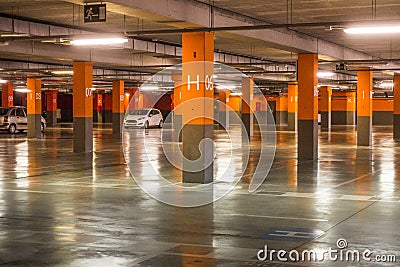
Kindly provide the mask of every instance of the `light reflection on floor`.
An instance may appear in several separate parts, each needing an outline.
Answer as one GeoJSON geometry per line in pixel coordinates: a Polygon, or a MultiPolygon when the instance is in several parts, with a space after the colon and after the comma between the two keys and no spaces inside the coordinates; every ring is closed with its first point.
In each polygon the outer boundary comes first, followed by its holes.
{"type": "MultiPolygon", "coordinates": [[[[26,135],[18,134],[12,137],[7,134],[0,134],[0,156],[3,163],[0,167],[0,240],[1,244],[0,259],[3,265],[128,266],[212,266],[216,265],[235,266],[255,266],[260,263],[255,259],[257,251],[267,245],[272,249],[297,249],[334,247],[338,238],[346,238],[351,249],[368,249],[379,252],[398,254],[400,235],[397,228],[400,217],[400,144],[391,140],[391,127],[374,127],[374,144],[372,149],[355,147],[355,128],[334,126],[331,133],[320,133],[319,162],[296,162],[296,135],[281,128],[277,133],[278,146],[274,165],[267,180],[256,194],[248,194],[246,182],[240,182],[232,193],[212,205],[191,209],[175,208],[158,202],[139,190],[130,175],[124,159],[121,143],[113,140],[110,125],[95,127],[94,152],[92,156],[72,153],[72,131],[69,124],[52,129],[47,129],[44,140],[26,140],[26,135]],[[265,239],[260,236],[275,228],[292,229],[310,229],[325,232],[314,240],[288,241],[265,239]]],[[[178,181],[181,173],[168,169],[161,159],[157,164],[160,172],[169,174],[172,181],[178,181]]],[[[142,157],[142,147],[129,143],[136,152],[129,155],[127,159],[142,157]]],[[[251,152],[250,164],[257,158],[257,152],[251,152]]],[[[159,129],[150,129],[149,135],[157,135],[159,129]]],[[[325,266],[334,266],[333,262],[326,262],[325,266]]],[[[225,165],[224,158],[220,158],[221,166],[225,165]]],[[[310,263],[295,263],[306,267],[310,263]]]]}

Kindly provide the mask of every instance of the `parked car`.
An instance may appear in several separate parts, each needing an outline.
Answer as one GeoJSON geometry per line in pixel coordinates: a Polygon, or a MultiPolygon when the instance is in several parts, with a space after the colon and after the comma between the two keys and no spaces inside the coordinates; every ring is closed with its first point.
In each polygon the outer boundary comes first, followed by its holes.
{"type": "MultiPolygon", "coordinates": [[[[28,129],[27,111],[25,107],[14,106],[16,107],[0,107],[0,130],[6,130],[10,133],[13,134],[17,131],[22,132],[28,129]]],[[[41,119],[41,129],[42,133],[45,130],[46,126],[46,121],[42,116],[41,119]]]]}
{"type": "Polygon", "coordinates": [[[124,127],[126,128],[135,127],[139,127],[148,128],[152,126],[156,126],[160,128],[162,128],[163,124],[163,117],[159,109],[144,108],[146,109],[141,109],[133,110],[129,111],[124,120],[124,127]]]}

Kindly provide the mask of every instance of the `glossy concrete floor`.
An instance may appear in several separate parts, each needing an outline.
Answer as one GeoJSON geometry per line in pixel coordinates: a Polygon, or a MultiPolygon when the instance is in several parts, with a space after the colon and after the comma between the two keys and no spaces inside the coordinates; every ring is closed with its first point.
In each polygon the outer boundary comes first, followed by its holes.
{"type": "MultiPolygon", "coordinates": [[[[337,239],[347,239],[347,249],[363,251],[367,249],[375,255],[396,255],[400,262],[400,235],[398,229],[400,218],[400,145],[391,139],[391,127],[374,127],[373,148],[356,148],[355,143],[355,128],[337,126],[329,133],[320,133],[319,162],[296,162],[296,139],[294,133],[286,131],[284,127],[277,132],[277,150],[274,164],[266,181],[254,195],[247,192],[248,183],[242,182],[227,196],[213,204],[197,208],[179,208],[166,205],[153,199],[140,190],[133,180],[125,163],[121,142],[113,140],[110,125],[94,125],[94,152],[92,156],[72,153],[72,131],[70,124],[47,129],[43,139],[27,141],[26,134],[11,135],[0,133],[0,264],[15,266],[193,266],[265,266],[378,266],[377,262],[350,262],[326,260],[322,262],[297,262],[261,261],[257,259],[257,252],[266,246],[270,249],[297,250],[301,252],[307,249],[337,249],[337,239]]],[[[160,129],[150,129],[147,135],[160,135],[160,129]]],[[[397,266],[394,262],[385,266],[397,266]]],[[[252,154],[251,159],[258,155],[252,154]]]]}

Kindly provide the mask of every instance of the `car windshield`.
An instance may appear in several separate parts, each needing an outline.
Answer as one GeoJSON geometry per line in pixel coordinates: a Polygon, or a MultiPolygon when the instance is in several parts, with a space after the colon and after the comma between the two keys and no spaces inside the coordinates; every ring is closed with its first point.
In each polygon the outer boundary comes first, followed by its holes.
{"type": "Polygon", "coordinates": [[[10,108],[0,108],[0,115],[6,115],[8,113],[9,109],[10,108]]]}
{"type": "Polygon", "coordinates": [[[129,111],[128,114],[131,115],[147,115],[149,111],[148,109],[139,109],[137,110],[129,111]]]}

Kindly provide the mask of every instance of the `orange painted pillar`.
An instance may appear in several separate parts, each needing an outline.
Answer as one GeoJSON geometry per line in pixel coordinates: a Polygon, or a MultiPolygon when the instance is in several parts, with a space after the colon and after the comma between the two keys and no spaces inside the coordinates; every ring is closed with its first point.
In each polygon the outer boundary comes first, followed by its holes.
{"type": "Polygon", "coordinates": [[[104,99],[103,95],[104,91],[102,90],[96,90],[94,94],[93,101],[93,121],[98,123],[102,123],[104,122],[103,113],[103,107],[104,99]]]}
{"type": "Polygon", "coordinates": [[[46,97],[47,117],[47,124],[53,126],[57,124],[57,97],[58,91],[56,90],[47,90],[46,92],[45,90],[46,97]]]}
{"type": "Polygon", "coordinates": [[[393,135],[394,139],[400,141],[400,75],[396,74],[395,76],[394,74],[394,89],[393,87],[394,93],[394,98],[393,123],[393,135]]]}
{"type": "Polygon", "coordinates": [[[357,97],[357,146],[372,146],[372,99],[373,77],[372,70],[368,68],[360,68],[358,71],[357,97]]]}
{"type": "Polygon", "coordinates": [[[85,152],[93,152],[93,114],[92,77],[93,67],[91,62],[74,62],[73,65],[73,118],[74,116],[73,134],[74,142],[73,147],[73,151],[78,153],[85,152]]]}
{"type": "Polygon", "coordinates": [[[28,138],[41,138],[42,125],[41,118],[42,109],[41,84],[41,80],[33,78],[27,78],[27,87],[29,91],[27,94],[27,108],[28,132],[27,134],[28,138]]]}
{"type": "Polygon", "coordinates": [[[213,146],[208,142],[200,142],[206,139],[213,139],[214,116],[214,88],[213,83],[214,61],[214,34],[211,32],[203,32],[199,33],[182,33],[182,60],[183,64],[182,69],[182,110],[182,123],[183,127],[182,132],[183,154],[186,159],[195,163],[188,162],[184,160],[183,167],[183,182],[194,183],[209,183],[213,181],[213,146]]]}
{"type": "Polygon", "coordinates": [[[331,102],[332,90],[330,86],[324,86],[320,87],[320,93],[321,99],[320,103],[321,119],[321,130],[328,131],[331,129],[331,102]]]}
{"type": "Polygon", "coordinates": [[[174,92],[173,101],[174,105],[173,114],[173,127],[174,131],[173,140],[175,142],[182,141],[182,136],[181,132],[182,128],[182,112],[180,104],[182,103],[182,72],[180,71],[173,71],[172,74],[172,79],[174,82],[174,92]]]}
{"type": "Polygon", "coordinates": [[[318,90],[317,86],[318,58],[318,54],[299,54],[298,57],[298,129],[298,160],[318,160],[318,90]]]}
{"type": "MultiPolygon", "coordinates": [[[[254,94],[254,82],[253,78],[246,77],[242,77],[242,122],[246,131],[247,137],[249,137],[249,141],[251,136],[253,136],[254,118],[254,107],[252,106],[254,94]]],[[[242,133],[242,135],[244,134],[246,133],[242,133]]]]}
{"type": "Polygon", "coordinates": [[[13,84],[10,82],[6,82],[6,83],[2,85],[2,107],[10,107],[14,106],[13,89],[13,84]]]}
{"type": "Polygon", "coordinates": [[[120,80],[115,80],[117,81],[113,81],[112,94],[112,116],[113,132],[113,136],[121,139],[122,133],[123,122],[124,116],[124,81],[120,80]]]}
{"type": "Polygon", "coordinates": [[[229,126],[229,111],[228,106],[230,94],[230,90],[226,89],[221,89],[219,90],[218,90],[219,110],[219,122],[221,126],[223,129],[227,129],[229,126]]]}
{"type": "Polygon", "coordinates": [[[297,82],[292,82],[288,83],[288,130],[291,131],[297,131],[298,108],[298,86],[297,82]]]}

